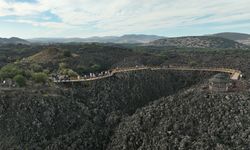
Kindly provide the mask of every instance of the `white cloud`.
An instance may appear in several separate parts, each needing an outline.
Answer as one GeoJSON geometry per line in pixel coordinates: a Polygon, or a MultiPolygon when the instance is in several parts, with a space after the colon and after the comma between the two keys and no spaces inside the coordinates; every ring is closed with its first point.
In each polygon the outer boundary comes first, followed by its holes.
{"type": "Polygon", "coordinates": [[[35,21],[29,18],[12,20],[21,23],[28,23],[37,26],[46,26],[50,28],[68,28],[66,27],[77,28],[89,26],[89,28],[93,27],[98,29],[105,33],[110,32],[116,33],[137,32],[161,28],[169,28],[179,26],[196,25],[210,23],[229,23],[239,21],[249,20],[250,16],[250,0],[215,0],[211,1],[205,0],[158,0],[85,0],[40,0],[36,3],[8,3],[4,0],[0,0],[0,16],[7,16],[12,15],[21,17],[30,16],[36,16],[41,13],[49,10],[60,18],[63,22],[41,22],[35,21]]]}
{"type": "Polygon", "coordinates": [[[30,24],[34,26],[38,26],[39,28],[39,26],[43,27],[56,28],[65,29],[70,27],[70,26],[63,24],[65,23],[51,22],[40,22],[29,20],[17,19],[19,20],[14,20],[8,19],[10,20],[6,20],[6,22],[17,23],[21,23],[30,24]]]}

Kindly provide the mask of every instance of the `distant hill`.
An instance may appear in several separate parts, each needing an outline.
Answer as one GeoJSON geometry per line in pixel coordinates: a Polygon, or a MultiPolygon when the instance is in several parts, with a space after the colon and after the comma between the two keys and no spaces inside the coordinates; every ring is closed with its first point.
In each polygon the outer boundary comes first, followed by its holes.
{"type": "Polygon", "coordinates": [[[250,34],[237,33],[230,32],[226,32],[222,33],[214,34],[211,36],[224,38],[236,41],[240,43],[247,44],[245,45],[250,45],[250,34]]]}
{"type": "Polygon", "coordinates": [[[1,45],[6,44],[24,44],[26,45],[31,44],[29,42],[23,39],[21,39],[16,37],[13,37],[9,38],[0,38],[0,43],[1,45]]]}
{"type": "Polygon", "coordinates": [[[228,39],[237,41],[238,40],[245,40],[250,38],[250,34],[239,33],[229,32],[225,32],[221,33],[213,34],[212,36],[220,37],[228,39]]]}
{"type": "Polygon", "coordinates": [[[80,74],[88,72],[97,72],[103,70],[105,70],[119,66],[120,67],[126,67],[138,65],[158,65],[163,62],[161,58],[153,55],[140,53],[135,52],[130,49],[120,47],[116,46],[110,46],[103,44],[98,44],[92,43],[94,44],[81,44],[83,45],[75,44],[62,44],[55,46],[46,46],[37,53],[23,59],[21,61],[22,66],[32,66],[32,64],[38,64],[49,70],[56,70],[59,68],[60,64],[64,63],[68,68],[72,69],[80,74]],[[70,51],[72,56],[65,56],[65,51],[70,51]]]}
{"type": "Polygon", "coordinates": [[[245,45],[232,40],[222,38],[218,37],[206,36],[189,36],[191,37],[186,37],[168,38],[162,39],[151,42],[147,44],[144,45],[149,46],[163,46],[170,47],[187,48],[218,48],[227,49],[231,49],[248,48],[245,45]]]}
{"type": "Polygon", "coordinates": [[[63,50],[57,48],[51,47],[46,49],[45,49],[38,53],[27,58],[27,60],[33,63],[40,63],[38,64],[52,62],[58,61],[63,58],[63,50]]]}
{"type": "Polygon", "coordinates": [[[129,35],[117,36],[109,36],[99,37],[81,38],[40,38],[28,39],[28,41],[38,43],[69,43],[73,42],[82,43],[95,43],[93,42],[102,43],[146,43],[163,38],[165,38],[161,36],[149,35],[138,35],[133,34],[129,35]]]}
{"type": "Polygon", "coordinates": [[[59,65],[63,63],[70,68],[80,73],[83,72],[94,71],[105,70],[115,64],[121,61],[125,58],[128,57],[133,56],[136,54],[135,53],[128,49],[121,48],[112,46],[105,46],[101,44],[85,44],[81,45],[67,44],[59,44],[61,45],[53,46],[46,46],[39,52],[24,59],[20,62],[26,64],[27,67],[29,63],[30,64],[39,64],[46,68],[50,70],[54,70],[58,69],[59,65]],[[72,56],[65,56],[65,52],[70,51],[71,55],[72,56]]]}

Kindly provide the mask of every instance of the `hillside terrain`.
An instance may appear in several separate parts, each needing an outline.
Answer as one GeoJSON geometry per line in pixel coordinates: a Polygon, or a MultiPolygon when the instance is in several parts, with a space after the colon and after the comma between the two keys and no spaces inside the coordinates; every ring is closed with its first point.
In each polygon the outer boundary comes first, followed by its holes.
{"type": "Polygon", "coordinates": [[[219,37],[232,40],[236,41],[243,44],[250,45],[250,35],[248,34],[238,33],[227,32],[223,33],[214,34],[211,36],[218,37],[219,37]]]}
{"type": "Polygon", "coordinates": [[[132,115],[137,109],[146,105],[150,102],[161,97],[170,95],[182,89],[203,81],[204,77],[208,77],[212,75],[198,72],[189,73],[159,71],[157,72],[146,71],[142,72],[134,72],[123,74],[119,74],[112,78],[87,84],[84,86],[80,84],[69,87],[63,85],[51,88],[44,86],[32,87],[32,89],[28,89],[8,91],[1,91],[0,104],[0,149],[22,149],[20,148],[57,150],[62,149],[106,149],[108,142],[113,130],[125,116],[132,115]]]}
{"type": "Polygon", "coordinates": [[[158,149],[162,150],[169,149],[248,149],[250,141],[249,121],[250,115],[250,97],[249,93],[250,73],[249,67],[250,59],[250,50],[243,48],[232,49],[235,45],[231,43],[228,49],[222,48],[227,40],[222,39],[223,43],[219,41],[211,42],[220,45],[206,48],[202,47],[193,48],[194,45],[199,45],[200,39],[188,47],[162,46],[149,46],[138,44],[103,44],[99,43],[85,44],[74,43],[41,45],[0,45],[0,52],[3,59],[0,59],[0,149],[12,149],[21,150],[25,149],[44,150],[95,150],[146,149],[150,150],[158,149]],[[235,92],[215,92],[209,91],[208,80],[217,73],[215,72],[164,70],[145,70],[117,73],[110,77],[100,80],[96,80],[89,82],[77,82],[71,83],[53,82],[53,76],[58,75],[77,77],[116,68],[146,66],[171,66],[179,66],[217,68],[223,67],[241,70],[244,76],[238,83],[243,86],[235,92]]]}
{"type": "Polygon", "coordinates": [[[0,45],[0,67],[2,67],[10,63],[12,63],[23,58],[28,57],[37,53],[42,49],[43,49],[43,46],[33,45],[29,45],[17,44],[19,45],[11,44],[3,44],[5,45],[0,45]]]}
{"type": "Polygon", "coordinates": [[[140,109],[133,115],[128,117],[122,121],[111,139],[108,149],[113,150],[117,150],[121,149],[128,150],[146,149],[144,150],[158,149],[162,150],[167,149],[237,149],[248,149],[250,146],[250,131],[248,127],[250,123],[249,121],[250,107],[250,97],[249,93],[217,94],[213,94],[205,92],[199,91],[199,89],[191,88],[172,96],[171,96],[155,101],[149,106],[140,109]]]}
{"type": "Polygon", "coordinates": [[[65,67],[72,69],[78,73],[81,74],[92,72],[97,72],[109,69],[118,66],[123,66],[148,65],[152,64],[157,65],[161,64],[163,61],[161,58],[154,55],[148,54],[143,54],[134,52],[130,49],[119,47],[106,45],[96,44],[91,44],[75,45],[68,44],[66,45],[58,45],[53,47],[47,46],[49,47],[44,47],[41,51],[29,57],[24,58],[19,62],[22,67],[25,63],[25,66],[29,66],[33,64],[37,64],[43,66],[43,68],[49,70],[53,72],[57,71],[60,67],[63,63],[65,67]],[[69,52],[68,56],[64,55],[69,52]]]}
{"type": "Polygon", "coordinates": [[[154,41],[144,45],[149,46],[155,46],[168,47],[187,48],[209,48],[216,49],[214,48],[225,49],[239,49],[246,48],[248,47],[240,43],[236,42],[232,40],[217,37],[205,36],[193,36],[189,37],[185,37],[171,38],[167,38],[154,41]]]}

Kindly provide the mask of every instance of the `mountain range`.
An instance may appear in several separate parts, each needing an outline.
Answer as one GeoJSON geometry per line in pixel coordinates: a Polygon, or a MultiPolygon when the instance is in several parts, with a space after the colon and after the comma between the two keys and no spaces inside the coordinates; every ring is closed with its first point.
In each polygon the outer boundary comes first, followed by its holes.
{"type": "Polygon", "coordinates": [[[82,43],[94,43],[92,42],[101,43],[131,43],[129,44],[136,43],[147,43],[156,40],[160,39],[165,38],[165,37],[153,35],[141,35],[129,34],[131,35],[115,36],[109,36],[99,37],[81,38],[38,38],[28,39],[28,41],[35,43],[69,43],[73,42],[82,43]]]}
{"type": "Polygon", "coordinates": [[[247,46],[245,45],[250,45],[250,35],[248,34],[228,32],[220,33],[209,35],[201,36],[197,36],[177,37],[169,38],[161,36],[154,35],[132,34],[125,35],[121,36],[107,36],[101,37],[79,38],[41,38],[23,39],[15,37],[9,38],[0,38],[0,44],[24,44],[28,45],[32,43],[44,44],[59,43],[114,43],[133,44],[138,43],[142,43],[143,45],[158,46],[166,46],[183,47],[206,48],[242,48],[247,46]]]}

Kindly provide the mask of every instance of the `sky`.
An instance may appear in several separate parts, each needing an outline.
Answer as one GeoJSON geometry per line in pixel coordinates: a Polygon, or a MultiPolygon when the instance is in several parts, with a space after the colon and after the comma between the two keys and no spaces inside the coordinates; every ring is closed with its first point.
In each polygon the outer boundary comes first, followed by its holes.
{"type": "Polygon", "coordinates": [[[221,32],[231,32],[250,33],[250,0],[0,0],[0,37],[17,37],[24,38],[47,37],[78,37],[107,36],[118,36],[126,34],[145,34],[167,36],[167,37],[195,35],[203,35],[221,32]]]}

